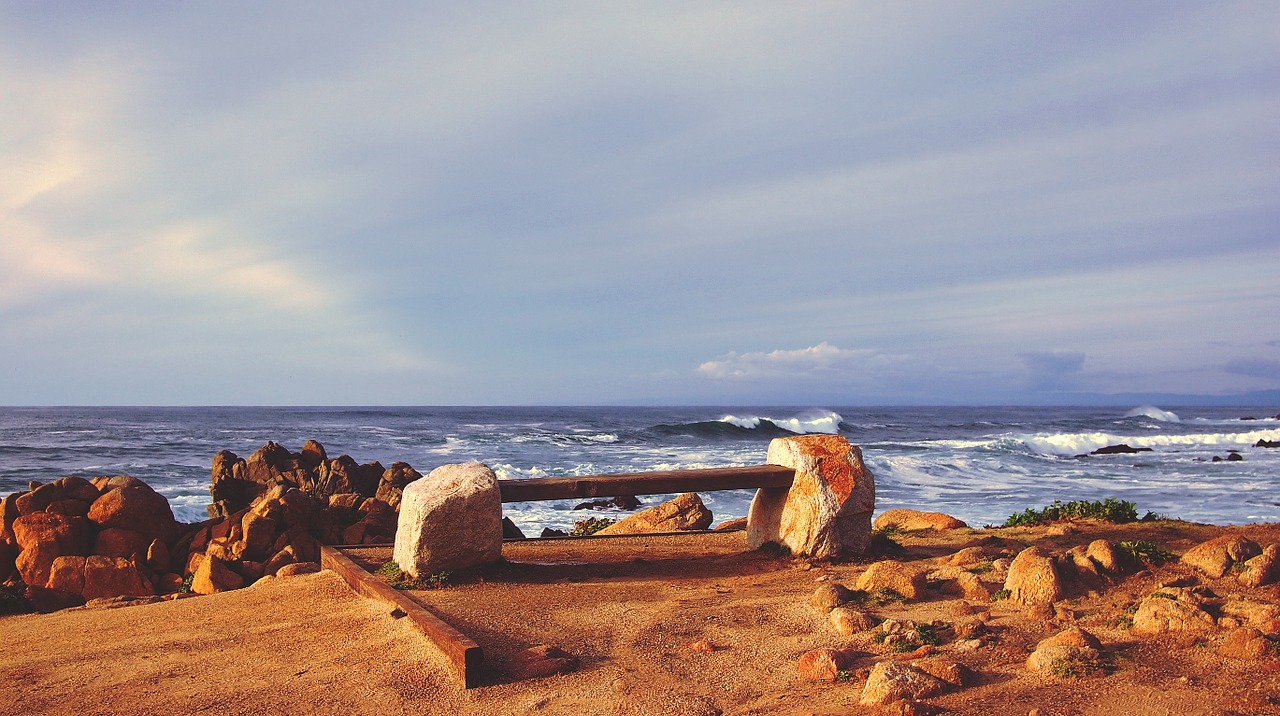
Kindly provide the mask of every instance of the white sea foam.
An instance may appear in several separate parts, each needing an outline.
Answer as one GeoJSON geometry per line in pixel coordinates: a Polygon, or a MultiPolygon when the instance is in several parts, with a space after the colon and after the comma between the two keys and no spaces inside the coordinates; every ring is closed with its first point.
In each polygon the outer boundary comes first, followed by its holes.
{"type": "Polygon", "coordinates": [[[1060,434],[1020,435],[1019,439],[1030,449],[1041,454],[1060,456],[1072,456],[1091,452],[1097,449],[1111,445],[1126,444],[1135,448],[1200,448],[1208,450],[1250,447],[1260,440],[1276,440],[1280,434],[1280,430],[1260,430],[1238,433],[1209,433],[1178,435],[1125,436],[1099,432],[1060,434]]]}
{"type": "Polygon", "coordinates": [[[719,422],[724,422],[746,429],[754,429],[758,427],[762,420],[766,420],[781,428],[797,434],[820,433],[834,434],[839,432],[839,426],[843,419],[841,415],[829,410],[811,410],[792,417],[782,418],[763,416],[738,417],[733,415],[727,415],[721,418],[719,422]]]}
{"type": "Polygon", "coordinates": [[[1135,408],[1127,412],[1124,417],[1146,417],[1161,422],[1177,423],[1181,422],[1181,418],[1177,414],[1149,405],[1144,405],[1135,408]]]}

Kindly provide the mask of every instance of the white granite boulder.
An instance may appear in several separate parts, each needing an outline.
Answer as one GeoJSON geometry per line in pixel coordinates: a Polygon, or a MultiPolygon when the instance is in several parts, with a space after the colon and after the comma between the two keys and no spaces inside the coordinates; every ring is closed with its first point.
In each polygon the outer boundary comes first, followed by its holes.
{"type": "Polygon", "coordinates": [[[442,466],[403,487],[393,558],[402,570],[416,577],[495,562],[501,558],[502,540],[502,510],[497,478],[489,467],[477,462],[442,466]]]}
{"type": "Polygon", "coordinates": [[[791,488],[763,488],[757,491],[749,510],[747,532],[748,544],[755,548],[772,541],[788,548],[794,553],[821,558],[862,556],[870,544],[871,516],[874,509],[875,488],[872,473],[864,466],[860,449],[847,441],[843,436],[821,434],[772,439],[768,450],[767,463],[795,468],[796,473],[791,488]]]}

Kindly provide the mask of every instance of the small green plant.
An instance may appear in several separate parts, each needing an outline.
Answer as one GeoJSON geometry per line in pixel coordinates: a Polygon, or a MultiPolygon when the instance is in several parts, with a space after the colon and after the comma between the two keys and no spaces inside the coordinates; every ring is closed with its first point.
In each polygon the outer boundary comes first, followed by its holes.
{"type": "Polygon", "coordinates": [[[765,541],[759,548],[760,551],[773,558],[779,558],[786,557],[791,555],[791,550],[784,545],[773,541],[765,541]]]}
{"type": "Polygon", "coordinates": [[[33,611],[32,606],[25,596],[24,590],[16,586],[14,587],[0,587],[0,614],[16,614],[27,613],[33,611]]]}
{"type": "Polygon", "coordinates": [[[1117,546],[1117,550],[1124,556],[1134,562],[1138,562],[1150,566],[1158,566],[1176,560],[1177,556],[1161,549],[1154,543],[1148,540],[1140,540],[1136,541],[1122,541],[1117,546]]]}
{"type": "Polygon", "coordinates": [[[934,627],[928,624],[918,624],[915,629],[918,641],[923,645],[938,646],[942,644],[943,640],[937,633],[934,627]]]}
{"type": "Polygon", "coordinates": [[[1003,588],[998,590],[992,594],[992,601],[1000,601],[1008,599],[1011,597],[1011,592],[1007,589],[1003,588]]]}
{"type": "Polygon", "coordinates": [[[1053,675],[1059,678],[1078,678],[1104,673],[1104,666],[1096,660],[1083,655],[1072,656],[1055,659],[1051,662],[1050,670],[1053,675]]]}
{"type": "Polygon", "coordinates": [[[968,572],[975,574],[982,574],[990,572],[994,569],[993,561],[988,559],[981,562],[967,569],[968,572]]]}
{"type": "Polygon", "coordinates": [[[906,601],[904,597],[894,590],[886,587],[882,587],[872,592],[868,592],[861,590],[851,590],[850,602],[863,606],[882,607],[894,603],[906,601]]]}
{"type": "Polygon", "coordinates": [[[568,535],[572,537],[579,537],[588,536],[596,533],[615,523],[614,519],[599,517],[592,517],[585,520],[575,522],[574,527],[569,531],[568,535]]]}
{"type": "Polygon", "coordinates": [[[1010,516],[1004,523],[1005,527],[1038,525],[1065,519],[1093,519],[1116,523],[1129,523],[1137,520],[1137,511],[1134,503],[1113,498],[1107,498],[1101,501],[1073,501],[1065,503],[1056,500],[1050,505],[1039,510],[1028,509],[1010,516]]]}
{"type": "Polygon", "coordinates": [[[194,578],[194,574],[192,574],[183,579],[177,591],[181,594],[188,594],[192,592],[192,586],[194,578]]]}
{"type": "Polygon", "coordinates": [[[1169,599],[1167,600],[1177,601],[1177,597],[1175,595],[1159,591],[1157,591],[1152,593],[1151,597],[1154,598],[1169,599]]]}
{"type": "Polygon", "coordinates": [[[871,538],[868,550],[876,554],[898,553],[904,550],[903,546],[892,537],[902,534],[902,530],[896,525],[890,525],[883,528],[873,530],[871,534],[871,538]]]}
{"type": "Polygon", "coordinates": [[[837,670],[835,680],[840,683],[852,681],[855,675],[853,671],[847,670],[837,670]]]}
{"type": "Polygon", "coordinates": [[[1229,569],[1230,573],[1239,574],[1243,573],[1249,569],[1245,562],[1234,562],[1230,565],[1229,569]]]}
{"type": "Polygon", "coordinates": [[[881,644],[889,637],[889,633],[885,631],[875,631],[872,636],[874,643],[881,644]]]}
{"type": "Polygon", "coordinates": [[[391,561],[384,563],[374,574],[386,579],[390,587],[399,590],[422,590],[441,589],[447,586],[450,576],[448,572],[441,572],[417,578],[402,570],[396,562],[391,561]]]}

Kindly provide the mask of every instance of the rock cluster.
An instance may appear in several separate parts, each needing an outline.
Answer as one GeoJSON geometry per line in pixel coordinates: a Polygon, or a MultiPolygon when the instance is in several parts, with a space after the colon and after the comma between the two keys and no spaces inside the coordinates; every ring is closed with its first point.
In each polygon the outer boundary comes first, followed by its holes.
{"type": "Polygon", "coordinates": [[[653,507],[629,516],[601,530],[597,534],[607,535],[614,534],[635,534],[708,529],[713,520],[713,515],[696,493],[686,493],[653,507]]]}
{"type": "Polygon", "coordinates": [[[386,468],[376,461],[361,465],[346,454],[330,460],[322,444],[310,439],[297,454],[270,440],[246,459],[228,451],[220,451],[213,459],[210,491],[213,503],[208,508],[211,517],[229,516],[242,510],[273,486],[293,487],[325,504],[337,495],[356,495],[361,499],[375,498],[396,509],[404,486],[422,476],[406,463],[397,462],[386,468]]]}
{"type": "Polygon", "coordinates": [[[237,588],[292,565],[285,574],[318,568],[319,544],[356,544],[391,541],[396,529],[397,510],[403,486],[420,475],[405,463],[396,463],[388,470],[358,465],[348,456],[328,461],[320,444],[311,441],[295,456],[271,442],[244,461],[225,451],[213,459],[212,475],[218,516],[196,525],[178,524],[166,499],[143,482],[130,476],[98,477],[91,480],[68,476],[3,498],[3,530],[0,534],[0,576],[10,588],[21,586],[29,603],[44,612],[113,597],[142,598],[188,591],[203,594],[237,588]]]}

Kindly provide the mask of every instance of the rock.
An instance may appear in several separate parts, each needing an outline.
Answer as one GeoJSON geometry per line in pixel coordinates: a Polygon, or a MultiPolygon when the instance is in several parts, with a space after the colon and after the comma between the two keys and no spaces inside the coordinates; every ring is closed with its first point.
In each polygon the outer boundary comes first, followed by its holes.
{"type": "Polygon", "coordinates": [[[87,516],[90,505],[90,503],[83,500],[75,499],[68,499],[51,502],[45,511],[54,512],[68,516],[83,517],[87,516]]]}
{"type": "Polygon", "coordinates": [[[316,562],[301,562],[288,564],[281,567],[274,574],[278,577],[286,577],[320,572],[322,568],[320,564],[316,562]]]}
{"type": "Polygon", "coordinates": [[[191,591],[197,594],[207,595],[241,588],[246,584],[243,577],[235,572],[222,560],[213,556],[207,556],[201,562],[193,577],[191,591]]]}
{"type": "Polygon", "coordinates": [[[1075,677],[1093,674],[1101,669],[1101,660],[1099,651],[1095,648],[1059,644],[1039,645],[1028,658],[1026,664],[1029,670],[1048,675],[1063,677],[1075,677]]]}
{"type": "Polygon", "coordinates": [[[19,552],[15,560],[15,565],[26,584],[43,588],[48,581],[53,561],[60,556],[86,556],[89,549],[89,532],[86,519],[65,516],[57,513],[37,512],[18,517],[12,525],[19,552]]]}
{"type": "Polygon", "coordinates": [[[894,528],[904,531],[913,531],[930,529],[935,530],[945,530],[966,528],[967,524],[960,520],[940,512],[929,512],[906,509],[892,509],[883,513],[874,520],[873,527],[876,531],[894,528]]]}
{"type": "Polygon", "coordinates": [[[1246,599],[1231,599],[1222,604],[1219,609],[1222,616],[1233,617],[1256,626],[1260,627],[1273,620],[1280,619],[1280,604],[1259,602],[1246,599]]]}
{"type": "Polygon", "coordinates": [[[946,564],[959,567],[969,566],[981,563],[987,559],[984,550],[980,547],[967,547],[956,552],[947,559],[946,564]]]}
{"type": "Polygon", "coordinates": [[[1187,631],[1192,632],[1207,631],[1215,628],[1216,623],[1213,617],[1201,607],[1202,599],[1188,588],[1161,588],[1142,601],[1133,617],[1132,631],[1142,634],[1156,634],[1187,631]]]}
{"type": "Polygon", "coordinates": [[[877,663],[872,669],[863,690],[860,700],[862,706],[873,706],[887,703],[900,699],[917,699],[926,698],[943,693],[948,686],[945,682],[914,667],[898,661],[886,660],[877,663]]]}
{"type": "Polygon", "coordinates": [[[850,652],[827,648],[823,648],[804,652],[798,661],[797,670],[800,678],[807,681],[834,683],[839,678],[839,672],[848,669],[852,663],[854,655],[850,652]]]}
{"type": "Polygon", "coordinates": [[[1236,535],[1224,535],[1204,542],[1193,547],[1182,556],[1181,562],[1197,569],[1213,578],[1222,578],[1235,562],[1242,562],[1262,554],[1262,548],[1250,539],[1236,535]]]}
{"type": "Polygon", "coordinates": [[[1244,459],[1243,455],[1238,452],[1234,451],[1229,451],[1226,459],[1230,462],[1239,461],[1243,461],[1244,459]]]}
{"type": "Polygon", "coordinates": [[[542,530],[539,536],[541,538],[568,537],[568,533],[562,530],[548,527],[542,530]]]}
{"type": "Polygon", "coordinates": [[[1271,544],[1263,550],[1261,554],[1244,561],[1244,570],[1240,573],[1238,578],[1241,584],[1252,587],[1257,587],[1275,583],[1280,577],[1280,552],[1276,544],[1271,544]]]}
{"type": "Polygon", "coordinates": [[[1017,555],[1010,565],[1004,586],[1008,592],[1010,602],[1024,605],[1049,604],[1062,597],[1062,584],[1052,559],[1043,555],[1034,547],[1028,547],[1017,555]]]}
{"type": "Polygon", "coordinates": [[[157,578],[156,591],[160,594],[172,594],[178,592],[182,585],[183,581],[182,575],[170,572],[161,575],[157,578]]]}
{"type": "Polygon", "coordinates": [[[328,499],[328,504],[329,508],[353,512],[358,508],[365,498],[357,493],[342,493],[330,495],[328,499]]]}
{"type": "Polygon", "coordinates": [[[790,488],[763,488],[757,491],[749,510],[747,536],[749,547],[758,548],[769,542],[781,545],[795,554],[823,558],[847,558],[860,556],[866,552],[871,540],[870,523],[875,501],[874,477],[863,463],[861,450],[839,435],[802,435],[771,440],[767,458],[768,463],[795,468],[795,477],[790,488]]]}
{"type": "Polygon", "coordinates": [[[1260,630],[1252,627],[1243,627],[1231,630],[1217,649],[1221,655],[1236,659],[1253,660],[1265,658],[1271,654],[1273,650],[1272,644],[1263,634],[1260,630]]]}
{"type": "Polygon", "coordinates": [[[385,469],[378,461],[361,465],[348,455],[342,455],[337,458],[320,465],[316,487],[308,492],[327,499],[327,495],[352,492],[367,498],[374,496],[380,484],[385,469]]]}
{"type": "Polygon", "coordinates": [[[714,645],[709,641],[704,639],[692,642],[688,646],[689,650],[695,653],[707,654],[714,653],[716,649],[714,645]]]}
{"type": "Polygon", "coordinates": [[[741,531],[747,528],[748,521],[746,517],[742,517],[725,521],[714,528],[714,531],[719,532],[741,531]]]}
{"type": "Polygon", "coordinates": [[[100,530],[93,541],[92,554],[114,557],[122,557],[127,558],[136,554],[145,556],[151,541],[145,536],[135,531],[113,527],[100,530]]]}
{"type": "Polygon", "coordinates": [[[394,511],[398,511],[401,502],[403,489],[410,483],[422,477],[420,473],[413,469],[409,464],[402,462],[395,462],[382,474],[374,497],[387,503],[394,511]]]}
{"type": "Polygon", "coordinates": [[[317,469],[323,464],[328,461],[327,453],[322,444],[317,441],[309,439],[305,442],[300,451],[299,456],[301,462],[309,468],[317,469]]]}
{"type": "MultiPolygon", "coordinates": [[[[1280,440],[1272,441],[1263,439],[1259,439],[1254,445],[1254,447],[1261,448],[1280,448],[1280,440]]],[[[1280,417],[1276,418],[1280,420],[1280,417]]]]}
{"type": "Polygon", "coordinates": [[[991,592],[976,574],[966,572],[957,575],[954,581],[959,594],[962,598],[970,601],[983,603],[991,601],[991,592]]]}
{"type": "Polygon", "coordinates": [[[259,495],[267,489],[267,485],[250,479],[247,472],[246,461],[230,451],[224,450],[215,454],[212,461],[210,491],[212,502],[208,510],[211,517],[227,516],[246,507],[259,495]]]}
{"type": "Polygon", "coordinates": [[[148,579],[141,573],[136,565],[128,559],[98,555],[92,555],[84,559],[84,583],[82,595],[85,599],[125,596],[152,596],[154,591],[148,579]]]}
{"type": "Polygon", "coordinates": [[[177,524],[167,499],[142,482],[138,481],[134,484],[107,490],[90,507],[88,519],[102,529],[117,528],[139,533],[144,539],[143,546],[155,538],[168,539],[176,529],[177,524]]]}
{"type": "Polygon", "coordinates": [[[241,526],[242,540],[244,544],[243,554],[245,558],[256,560],[262,560],[267,558],[277,536],[278,522],[272,519],[250,511],[245,513],[241,520],[241,526]]]}
{"type": "Polygon", "coordinates": [[[877,706],[872,712],[874,716],[933,716],[938,713],[938,709],[925,703],[908,700],[899,700],[877,706]]]}
{"type": "Polygon", "coordinates": [[[713,521],[713,516],[696,493],[685,493],[673,499],[627,517],[601,530],[596,534],[634,534],[699,530],[707,529],[713,521]]]}
{"type": "Polygon", "coordinates": [[[917,567],[893,560],[886,560],[873,563],[858,577],[856,589],[866,592],[875,592],[881,589],[889,589],[907,599],[917,600],[923,597],[926,587],[925,573],[917,567]]]}
{"type": "Polygon", "coordinates": [[[1049,646],[1070,646],[1080,648],[1090,648],[1101,651],[1102,645],[1096,636],[1085,630],[1077,627],[1070,627],[1049,638],[1045,639],[1038,643],[1037,648],[1049,646]]]}
{"type": "Polygon", "coordinates": [[[1118,558],[1112,545],[1104,539],[1099,539],[1091,542],[1087,547],[1085,553],[1087,557],[1095,562],[1101,571],[1111,574],[1118,574],[1121,570],[1118,558]]]}
{"type": "Polygon", "coordinates": [[[932,658],[911,662],[912,666],[956,688],[962,688],[976,680],[974,672],[966,666],[943,658],[932,658]]]}
{"type": "Polygon", "coordinates": [[[845,606],[838,606],[831,610],[829,618],[832,626],[837,633],[843,636],[847,636],[871,629],[875,625],[873,620],[867,613],[845,606]]]}
{"type": "Polygon", "coordinates": [[[13,522],[21,515],[17,508],[17,499],[26,493],[13,493],[4,497],[0,502],[0,512],[3,516],[3,529],[0,533],[0,542],[7,543],[15,543],[12,528],[13,522]]]}
{"type": "Polygon", "coordinates": [[[527,538],[520,528],[508,517],[504,516],[502,520],[502,534],[504,539],[511,539],[522,540],[527,538]]]}
{"type": "Polygon", "coordinates": [[[853,596],[852,591],[842,585],[835,583],[826,583],[817,587],[809,600],[809,604],[816,609],[828,611],[848,602],[853,596]]]}
{"type": "Polygon", "coordinates": [[[635,510],[641,506],[641,502],[635,496],[627,495],[622,496],[616,496],[609,499],[603,499],[590,501],[577,504],[571,509],[576,510],[592,509],[590,510],[635,510]]]}
{"type": "Polygon", "coordinates": [[[1136,454],[1142,452],[1151,452],[1153,449],[1143,447],[1139,448],[1135,448],[1125,444],[1119,444],[1100,448],[1091,452],[1090,455],[1136,454]]]}
{"type": "Polygon", "coordinates": [[[86,558],[82,556],[62,556],[57,558],[52,562],[49,579],[45,585],[50,589],[80,595],[84,590],[85,564],[86,558]]]}
{"type": "Polygon", "coordinates": [[[15,498],[15,506],[19,514],[24,515],[44,511],[52,504],[71,500],[76,502],[91,503],[99,497],[100,493],[89,481],[78,477],[64,477],[47,484],[41,485],[25,494],[19,493],[15,498]]]}
{"type": "Polygon", "coordinates": [[[400,568],[416,578],[442,571],[450,571],[499,561],[502,549],[501,502],[497,480],[492,470],[479,462],[441,466],[422,479],[412,482],[404,489],[393,553],[393,558],[400,568]]]}
{"type": "Polygon", "coordinates": [[[25,589],[24,596],[34,609],[41,613],[51,613],[63,609],[79,606],[84,603],[83,597],[78,594],[66,592],[28,584],[25,589]]]}
{"type": "Polygon", "coordinates": [[[15,564],[18,553],[16,545],[5,541],[0,541],[0,581],[4,581],[15,569],[15,564]]]}
{"type": "Polygon", "coordinates": [[[539,678],[572,672],[578,668],[580,662],[578,658],[554,646],[540,645],[516,653],[507,659],[505,671],[515,679],[539,678]]]}

